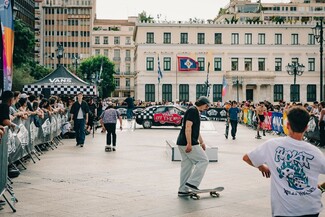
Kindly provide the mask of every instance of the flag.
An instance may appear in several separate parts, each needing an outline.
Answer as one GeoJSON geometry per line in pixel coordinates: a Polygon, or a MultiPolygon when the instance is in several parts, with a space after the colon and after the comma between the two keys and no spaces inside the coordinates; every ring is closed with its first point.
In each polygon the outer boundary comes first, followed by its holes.
{"type": "Polygon", "coordinates": [[[103,67],[103,60],[102,58],[100,69],[99,76],[99,80],[101,78],[103,67]]]}
{"type": "Polygon", "coordinates": [[[158,55],[158,81],[160,84],[160,80],[163,76],[160,65],[160,60],[158,55]]]}
{"type": "Polygon", "coordinates": [[[179,57],[178,55],[177,59],[178,57],[178,70],[181,71],[197,71],[198,69],[198,62],[193,59],[189,57],[179,57]]]}
{"type": "Polygon", "coordinates": [[[227,83],[225,75],[223,75],[223,79],[222,83],[223,87],[222,90],[222,96],[225,96],[226,94],[227,83]]]}
{"type": "Polygon", "coordinates": [[[2,8],[0,11],[1,25],[2,29],[2,33],[3,52],[2,56],[3,66],[3,79],[4,83],[3,84],[4,90],[11,90],[12,88],[13,66],[13,60],[14,38],[14,26],[11,0],[0,0],[0,4],[2,8]]]}

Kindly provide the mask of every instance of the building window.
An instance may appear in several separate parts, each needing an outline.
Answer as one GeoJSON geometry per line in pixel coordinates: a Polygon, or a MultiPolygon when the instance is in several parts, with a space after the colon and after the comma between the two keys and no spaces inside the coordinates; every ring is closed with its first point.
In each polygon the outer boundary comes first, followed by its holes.
{"type": "Polygon", "coordinates": [[[104,56],[108,57],[108,49],[104,49],[104,56]]]}
{"type": "Polygon", "coordinates": [[[214,36],[215,40],[215,44],[222,44],[222,33],[215,33],[215,38],[214,36]]]}
{"type": "Polygon", "coordinates": [[[274,87],[274,102],[279,102],[277,101],[283,100],[283,85],[279,84],[275,84],[274,87]]]}
{"type": "Polygon", "coordinates": [[[239,44],[239,34],[237,33],[232,33],[231,38],[231,44],[239,44]]]}
{"type": "Polygon", "coordinates": [[[126,61],[131,61],[131,51],[130,50],[126,50],[126,51],[125,55],[126,53],[125,60],[126,61]]]}
{"type": "Polygon", "coordinates": [[[300,85],[296,84],[297,85],[290,85],[290,101],[293,102],[299,102],[300,100],[300,85]]]}
{"type": "Polygon", "coordinates": [[[183,44],[188,44],[188,33],[181,33],[181,39],[180,43],[183,44]]]}
{"type": "Polygon", "coordinates": [[[316,101],[316,85],[312,85],[310,84],[308,85],[307,86],[307,102],[312,102],[316,101]]]}
{"type": "Polygon", "coordinates": [[[114,39],[114,43],[115,45],[119,45],[120,43],[120,37],[119,36],[115,36],[114,39]]]}
{"type": "Polygon", "coordinates": [[[292,64],[298,64],[299,62],[299,58],[292,58],[292,62],[291,60],[292,64]]]}
{"type": "Polygon", "coordinates": [[[125,85],[127,89],[130,89],[130,78],[126,78],[125,81],[125,85]]]}
{"type": "Polygon", "coordinates": [[[315,45],[315,38],[313,34],[308,34],[308,45],[315,45]]]}
{"type": "Polygon", "coordinates": [[[100,49],[95,49],[95,55],[100,55],[100,49]]]}
{"type": "Polygon", "coordinates": [[[294,45],[298,45],[298,34],[291,34],[291,44],[294,45]]]}
{"type": "Polygon", "coordinates": [[[114,82],[116,89],[119,89],[120,87],[120,78],[114,78],[114,82]]]}
{"type": "Polygon", "coordinates": [[[258,36],[258,44],[261,45],[265,45],[265,34],[263,33],[259,33],[258,36]]]}
{"type": "Polygon", "coordinates": [[[245,71],[252,71],[252,58],[245,58],[244,61],[245,67],[245,71]]]}
{"type": "Polygon", "coordinates": [[[199,65],[198,70],[199,71],[205,71],[205,58],[201,57],[199,57],[198,60],[198,67],[199,65]]]}
{"type": "Polygon", "coordinates": [[[197,99],[201,96],[206,96],[207,92],[206,89],[206,85],[204,84],[197,84],[196,87],[196,99],[197,99]]]}
{"type": "Polygon", "coordinates": [[[245,33],[245,44],[252,44],[252,34],[250,33],[245,33]]]}
{"type": "Polygon", "coordinates": [[[153,71],[154,69],[154,58],[152,57],[147,57],[146,60],[146,67],[147,71],[153,71]]]}
{"type": "Polygon", "coordinates": [[[104,36],[104,39],[103,44],[108,44],[108,36],[104,36]]]}
{"type": "Polygon", "coordinates": [[[261,71],[265,71],[265,58],[258,58],[258,70],[261,71]]]}
{"type": "Polygon", "coordinates": [[[114,66],[116,74],[120,74],[120,64],[118,63],[117,65],[115,62],[115,66],[114,66]]]}
{"type": "Polygon", "coordinates": [[[154,33],[152,32],[147,32],[147,38],[146,43],[150,44],[154,43],[154,33]]]}
{"type": "Polygon", "coordinates": [[[282,34],[275,34],[275,44],[278,45],[282,45],[282,34]]]}
{"type": "Polygon", "coordinates": [[[130,74],[131,68],[131,64],[130,63],[126,63],[125,66],[125,72],[128,76],[130,74]]]}
{"type": "Polygon", "coordinates": [[[238,58],[231,58],[231,70],[234,71],[238,71],[238,58]]]}
{"type": "Polygon", "coordinates": [[[166,102],[172,102],[172,85],[170,84],[163,84],[162,87],[162,99],[166,102]]]}
{"type": "Polygon", "coordinates": [[[205,44],[205,34],[203,33],[198,33],[197,38],[197,43],[200,44],[205,44]]]}
{"type": "Polygon", "coordinates": [[[163,59],[164,63],[164,71],[170,71],[171,69],[171,58],[169,57],[164,57],[164,61],[163,59]]]}
{"type": "Polygon", "coordinates": [[[214,58],[214,71],[221,71],[222,69],[222,58],[214,58]]]}
{"type": "Polygon", "coordinates": [[[131,45],[131,37],[126,37],[125,41],[125,45],[131,45]]]}
{"type": "Polygon", "coordinates": [[[113,61],[117,61],[117,62],[121,60],[120,55],[120,50],[118,49],[114,49],[114,54],[113,61]]]}
{"type": "Polygon", "coordinates": [[[180,84],[179,87],[179,100],[182,101],[189,102],[189,85],[187,84],[180,84]]]}
{"type": "Polygon", "coordinates": [[[218,101],[222,102],[222,93],[223,85],[221,84],[214,84],[213,87],[213,102],[218,102],[218,101]]]}
{"type": "Polygon", "coordinates": [[[275,58],[275,71],[282,71],[282,58],[275,58]]]}
{"type": "Polygon", "coordinates": [[[148,102],[155,102],[155,85],[153,84],[145,84],[145,101],[148,102]]]}
{"type": "Polygon", "coordinates": [[[308,58],[308,71],[315,71],[315,58],[308,58]]]}
{"type": "Polygon", "coordinates": [[[95,44],[100,44],[100,37],[99,36],[95,36],[95,44]]]}
{"type": "Polygon", "coordinates": [[[168,33],[164,33],[164,38],[163,41],[164,39],[163,43],[166,44],[171,44],[171,34],[169,31],[168,33]]]}

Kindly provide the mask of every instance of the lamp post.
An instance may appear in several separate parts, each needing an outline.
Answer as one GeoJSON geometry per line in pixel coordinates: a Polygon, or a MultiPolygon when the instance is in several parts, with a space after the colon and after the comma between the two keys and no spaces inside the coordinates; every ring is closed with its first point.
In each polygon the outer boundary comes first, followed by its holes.
{"type": "Polygon", "coordinates": [[[289,75],[293,75],[294,77],[294,90],[293,97],[294,95],[293,100],[295,103],[296,99],[296,95],[297,91],[296,84],[296,76],[301,76],[303,74],[305,66],[302,64],[300,64],[296,62],[291,64],[288,63],[287,67],[286,65],[286,69],[289,75]]]}
{"type": "Polygon", "coordinates": [[[59,44],[57,50],[56,49],[57,54],[58,62],[59,67],[61,64],[60,60],[61,60],[62,57],[63,59],[63,53],[64,49],[62,44],[59,44]]]}
{"type": "Polygon", "coordinates": [[[77,72],[79,63],[80,63],[80,57],[77,56],[79,55],[76,55],[72,57],[72,63],[75,67],[75,71],[77,72]]]}
{"type": "Polygon", "coordinates": [[[206,90],[206,96],[209,97],[210,93],[210,88],[211,84],[209,84],[209,72],[210,62],[208,62],[207,77],[205,82],[206,90]]]}
{"type": "Polygon", "coordinates": [[[237,104],[239,101],[239,84],[240,86],[243,82],[243,78],[238,76],[236,76],[232,78],[233,85],[234,83],[236,86],[236,90],[237,92],[236,91],[237,97],[237,104]]]}
{"type": "Polygon", "coordinates": [[[324,101],[323,84],[323,47],[324,39],[323,32],[324,34],[323,25],[323,17],[321,17],[320,20],[320,22],[316,24],[316,26],[312,28],[313,34],[317,42],[320,43],[320,101],[324,101]]]}

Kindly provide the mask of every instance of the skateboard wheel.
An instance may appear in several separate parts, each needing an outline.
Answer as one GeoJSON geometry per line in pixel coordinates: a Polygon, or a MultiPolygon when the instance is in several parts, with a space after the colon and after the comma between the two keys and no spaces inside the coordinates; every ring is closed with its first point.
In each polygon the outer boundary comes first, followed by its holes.
{"type": "Polygon", "coordinates": [[[221,195],[218,193],[214,192],[210,192],[210,195],[213,197],[219,197],[221,195]]]}
{"type": "Polygon", "coordinates": [[[200,198],[200,196],[196,194],[192,194],[190,197],[195,200],[199,200],[200,198]]]}

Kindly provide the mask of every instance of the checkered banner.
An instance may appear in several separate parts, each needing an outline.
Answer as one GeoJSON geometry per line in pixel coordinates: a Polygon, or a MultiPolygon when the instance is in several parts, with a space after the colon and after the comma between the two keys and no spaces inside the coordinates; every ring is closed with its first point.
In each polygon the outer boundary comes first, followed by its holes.
{"type": "Polygon", "coordinates": [[[97,95],[96,86],[60,86],[36,85],[24,85],[23,91],[28,93],[41,94],[42,90],[47,88],[51,90],[51,95],[75,95],[80,92],[83,92],[84,95],[97,95]]]}

